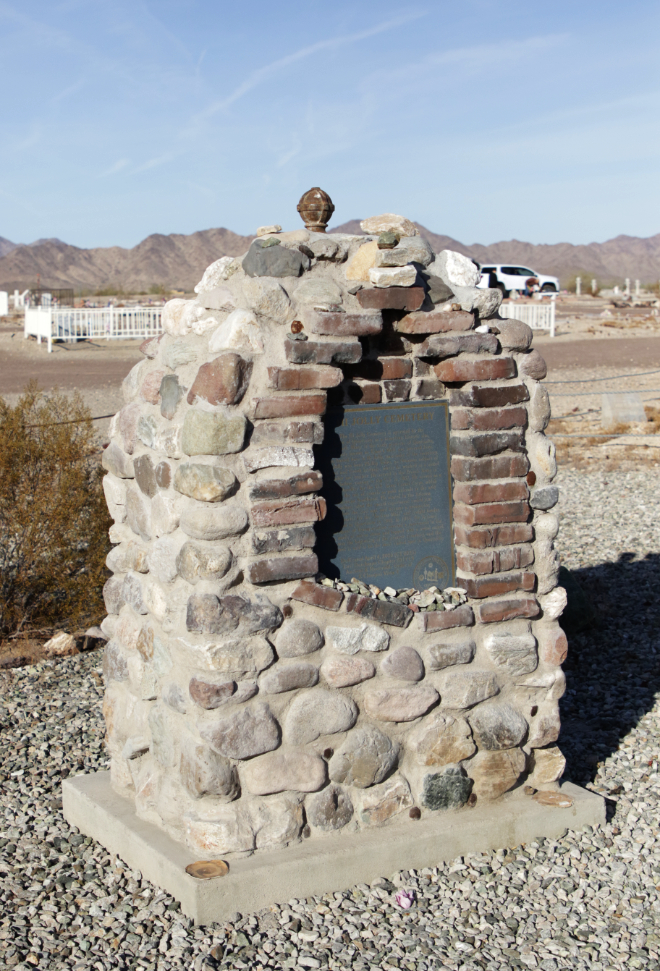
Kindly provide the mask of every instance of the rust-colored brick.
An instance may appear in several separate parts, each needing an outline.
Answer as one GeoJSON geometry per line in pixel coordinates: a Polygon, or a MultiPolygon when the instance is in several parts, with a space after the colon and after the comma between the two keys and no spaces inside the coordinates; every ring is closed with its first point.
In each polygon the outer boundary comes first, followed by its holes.
{"type": "Polygon", "coordinates": [[[500,546],[506,546],[529,542],[533,539],[533,528],[531,524],[496,526],[492,528],[470,529],[460,525],[456,525],[454,531],[456,543],[474,549],[482,549],[500,546]]]}
{"type": "Polygon", "coordinates": [[[520,407],[498,409],[480,409],[476,410],[460,408],[452,409],[451,418],[452,430],[494,431],[519,427],[525,427],[527,423],[527,413],[525,408],[520,407]]]}
{"type": "Polygon", "coordinates": [[[535,632],[538,640],[539,650],[539,658],[544,662],[553,665],[561,665],[567,657],[568,649],[568,643],[565,633],[559,628],[546,630],[541,629],[535,632]]]}
{"type": "Polygon", "coordinates": [[[534,560],[534,553],[531,546],[519,546],[500,549],[468,550],[458,548],[456,552],[456,561],[458,568],[463,571],[479,575],[503,572],[519,569],[532,564],[534,560]]]}
{"type": "Polygon", "coordinates": [[[254,504],[251,509],[252,522],[255,527],[268,526],[273,526],[320,521],[325,517],[327,510],[326,501],[321,497],[304,497],[299,499],[287,501],[273,501],[254,504]]]}
{"type": "Polygon", "coordinates": [[[356,403],[367,404],[380,403],[382,395],[382,390],[380,384],[368,383],[356,383],[348,384],[347,391],[348,397],[356,403]]]}
{"type": "Polygon", "coordinates": [[[529,394],[525,384],[518,384],[501,387],[485,386],[475,386],[465,389],[452,389],[450,396],[450,405],[497,408],[518,404],[529,399],[529,394]]]}
{"type": "Polygon", "coordinates": [[[526,522],[530,513],[530,508],[528,502],[522,501],[500,502],[477,504],[470,504],[456,503],[454,509],[454,519],[456,523],[469,526],[476,525],[487,525],[499,523],[505,523],[526,522]]]}
{"type": "Polygon", "coordinates": [[[341,383],[343,376],[341,369],[327,366],[317,367],[296,367],[288,368],[268,367],[269,387],[281,391],[321,389],[336,387],[341,383]]]}
{"type": "Polygon", "coordinates": [[[454,500],[470,504],[493,502],[504,502],[528,498],[529,490],[525,480],[500,481],[491,483],[483,482],[468,483],[462,482],[454,484],[454,500]]]}
{"type": "Polygon", "coordinates": [[[291,595],[292,599],[333,611],[338,611],[344,598],[344,594],[340,591],[335,589],[308,581],[303,581],[296,588],[291,595]]]}
{"type": "Polygon", "coordinates": [[[390,287],[388,288],[362,288],[357,294],[357,300],[363,309],[375,309],[380,310],[387,309],[396,310],[417,311],[424,301],[426,291],[421,287],[390,287]]]}
{"type": "Polygon", "coordinates": [[[522,431],[516,430],[503,431],[463,434],[465,435],[456,434],[451,436],[450,443],[450,454],[457,455],[475,457],[495,454],[510,449],[518,452],[522,447],[522,431]]]}
{"type": "Polygon", "coordinates": [[[284,498],[320,491],[323,481],[321,473],[317,471],[312,471],[280,479],[262,479],[251,485],[249,495],[252,500],[266,500],[284,498]]]}
{"type": "Polygon", "coordinates": [[[482,576],[475,579],[469,578],[458,578],[457,583],[465,588],[469,596],[478,599],[482,599],[520,591],[531,592],[535,586],[536,574],[529,572],[520,572],[511,574],[487,576],[482,576]]]}
{"type": "Polygon", "coordinates": [[[382,314],[375,312],[364,314],[356,314],[307,310],[302,317],[307,330],[318,335],[343,337],[348,336],[364,336],[378,334],[382,329],[382,314]]]}
{"type": "Polygon", "coordinates": [[[356,594],[348,594],[346,601],[346,610],[381,623],[398,627],[406,627],[411,621],[413,613],[406,605],[385,601],[381,601],[356,594]]]}
{"type": "Polygon", "coordinates": [[[268,530],[258,529],[252,530],[252,548],[254,553],[261,554],[313,548],[316,542],[316,533],[312,524],[287,528],[280,528],[268,530]]]}
{"type": "Polygon", "coordinates": [[[491,457],[473,458],[458,456],[453,456],[451,460],[451,473],[456,481],[467,481],[516,477],[524,476],[530,467],[526,455],[516,454],[491,457]]]}
{"type": "Polygon", "coordinates": [[[516,373],[515,361],[511,358],[499,357],[488,360],[467,360],[460,357],[442,361],[434,367],[435,375],[441,380],[448,383],[457,382],[505,379],[514,377],[516,373]]]}
{"type": "Polygon", "coordinates": [[[416,615],[419,619],[418,623],[424,631],[431,631],[442,630],[464,626],[472,626],[474,623],[474,614],[471,606],[466,603],[449,611],[444,611],[421,612],[416,615]]]}
{"type": "Polygon", "coordinates": [[[271,582],[298,579],[315,575],[318,571],[318,560],[316,554],[309,553],[301,556],[284,556],[266,557],[254,560],[248,564],[246,569],[247,577],[252,583],[259,584],[271,582]]]}
{"type": "Polygon", "coordinates": [[[516,618],[536,618],[540,612],[540,607],[535,598],[518,598],[507,600],[495,600],[479,605],[479,617],[482,623],[488,623],[509,621],[516,618]]]}
{"type": "Polygon", "coordinates": [[[310,394],[308,395],[291,395],[279,397],[271,397],[254,399],[254,419],[262,419],[308,415],[324,415],[326,408],[326,394],[310,394]]]}
{"type": "Polygon", "coordinates": [[[446,397],[446,388],[444,384],[436,379],[427,378],[423,378],[417,382],[416,395],[423,399],[442,399],[446,397]]]}
{"type": "MultiPolygon", "coordinates": [[[[499,343],[495,335],[479,333],[453,333],[442,335],[434,335],[429,337],[415,349],[416,356],[434,358],[448,358],[462,353],[481,354],[495,354],[499,349],[499,343]]],[[[497,376],[509,376],[503,374],[497,376]]],[[[481,363],[472,361],[471,363],[481,363]]]]}
{"type": "Polygon", "coordinates": [[[470,331],[474,325],[474,315],[470,313],[461,311],[437,311],[423,312],[409,313],[399,321],[394,323],[394,329],[400,333],[413,334],[430,334],[457,331],[470,331]]]}
{"type": "Polygon", "coordinates": [[[250,444],[312,443],[321,444],[324,437],[324,425],[320,422],[291,422],[287,423],[274,421],[264,421],[255,425],[250,444]]]}

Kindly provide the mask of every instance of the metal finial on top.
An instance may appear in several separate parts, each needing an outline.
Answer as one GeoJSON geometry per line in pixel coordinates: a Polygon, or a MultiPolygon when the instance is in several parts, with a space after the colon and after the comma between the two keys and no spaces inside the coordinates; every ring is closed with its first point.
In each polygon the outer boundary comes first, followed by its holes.
{"type": "Polygon", "coordinates": [[[327,225],[335,209],[330,196],[323,190],[315,186],[303,194],[297,206],[298,211],[307,229],[316,232],[325,233],[327,225]]]}

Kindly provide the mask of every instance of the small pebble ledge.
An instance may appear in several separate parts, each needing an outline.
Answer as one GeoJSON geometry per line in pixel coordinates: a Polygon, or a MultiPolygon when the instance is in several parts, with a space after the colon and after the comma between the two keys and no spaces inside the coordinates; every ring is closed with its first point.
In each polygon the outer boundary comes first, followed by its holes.
{"type": "Polygon", "coordinates": [[[660,505],[657,473],[561,473],[562,559],[579,578],[601,619],[599,627],[572,636],[567,672],[568,690],[562,702],[562,750],[568,758],[567,778],[607,795],[611,819],[605,827],[552,841],[541,839],[506,852],[475,854],[423,870],[384,875],[372,885],[307,900],[294,900],[257,914],[236,915],[230,923],[197,928],[181,914],[177,903],[65,823],[60,808],[61,777],[104,769],[101,653],[85,654],[0,674],[0,779],[0,967],[51,971],[244,968],[402,969],[543,969],[657,969],[660,944],[660,849],[658,753],[660,668],[657,644],[660,616],[657,598],[657,551],[660,547],[660,505]],[[400,889],[413,893],[409,910],[395,899],[400,889]]]}

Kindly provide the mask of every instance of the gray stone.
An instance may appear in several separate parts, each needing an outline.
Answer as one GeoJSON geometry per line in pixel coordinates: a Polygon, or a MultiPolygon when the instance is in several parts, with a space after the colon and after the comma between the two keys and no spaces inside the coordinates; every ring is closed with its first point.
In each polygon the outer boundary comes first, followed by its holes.
{"type": "Polygon", "coordinates": [[[237,486],[237,481],[235,476],[230,470],[211,465],[195,463],[183,463],[177,468],[174,480],[174,488],[181,494],[200,501],[209,502],[218,502],[223,500],[234,492],[237,486]]]}
{"type": "Polygon", "coordinates": [[[262,278],[244,280],[244,294],[254,312],[260,316],[283,322],[291,316],[291,304],[286,290],[273,279],[262,278]]]}
{"type": "Polygon", "coordinates": [[[217,540],[242,533],[248,525],[248,516],[246,511],[236,503],[219,506],[204,506],[191,501],[185,505],[180,516],[180,526],[184,533],[193,539],[204,540],[217,540]]]}
{"type": "Polygon", "coordinates": [[[318,683],[318,666],[305,662],[286,663],[277,664],[266,672],[260,679],[259,688],[262,693],[273,694],[285,692],[300,688],[312,687],[318,683]]]}
{"type": "Polygon", "coordinates": [[[103,595],[107,614],[118,615],[125,602],[123,590],[124,577],[120,575],[109,578],[104,585],[103,590],[103,595]]]}
{"type": "Polygon", "coordinates": [[[333,688],[345,687],[360,683],[375,676],[375,667],[368,659],[356,657],[327,657],[321,667],[321,673],[325,681],[333,688]]]}
{"type": "Polygon", "coordinates": [[[151,514],[150,501],[133,488],[128,488],[126,496],[126,519],[131,529],[145,541],[151,540],[152,536],[151,514]]]}
{"type": "Polygon", "coordinates": [[[128,573],[124,578],[122,588],[122,595],[126,603],[134,609],[136,613],[143,615],[149,613],[143,597],[142,583],[139,576],[133,573],[128,573]]]}
{"type": "Polygon", "coordinates": [[[335,281],[329,278],[308,278],[299,285],[295,292],[295,300],[297,304],[325,308],[342,305],[342,293],[335,281]]]}
{"type": "Polygon", "coordinates": [[[491,751],[516,747],[522,742],[527,733],[528,725],[524,717],[514,708],[509,704],[496,703],[487,705],[480,705],[469,715],[469,721],[480,749],[491,751]]]}
{"type": "Polygon", "coordinates": [[[557,486],[546,486],[535,490],[532,495],[530,500],[530,504],[532,508],[544,511],[551,509],[557,504],[559,497],[559,491],[557,486]]]}
{"type": "Polygon", "coordinates": [[[117,444],[113,442],[104,450],[101,461],[102,466],[107,471],[120,478],[134,478],[134,465],[133,461],[117,444]]]}
{"type": "Polygon", "coordinates": [[[429,667],[433,670],[440,670],[453,665],[470,663],[474,657],[476,649],[476,644],[470,639],[455,643],[439,642],[428,646],[428,653],[430,657],[429,667]]]}
{"type": "Polygon", "coordinates": [[[120,646],[116,641],[110,640],[106,645],[103,656],[103,674],[106,685],[111,681],[122,682],[128,680],[128,667],[125,655],[122,651],[120,646]]]}
{"type": "Polygon", "coordinates": [[[115,573],[124,572],[131,570],[142,573],[146,573],[149,571],[147,550],[137,543],[132,541],[121,544],[111,549],[106,559],[106,564],[111,571],[115,573]]]}
{"type": "Polygon", "coordinates": [[[333,782],[365,788],[382,782],[396,765],[398,754],[398,746],[394,745],[390,738],[371,725],[355,729],[350,732],[346,740],[330,759],[329,766],[329,774],[333,782]]]}
{"type": "Polygon", "coordinates": [[[543,380],[547,374],[547,365],[543,357],[537,349],[531,349],[520,361],[518,367],[520,374],[538,381],[543,380]]]}
{"type": "Polygon", "coordinates": [[[260,757],[252,760],[242,767],[241,778],[244,786],[251,793],[257,795],[266,795],[285,791],[316,792],[324,786],[327,780],[327,765],[320,756],[300,750],[281,751],[260,757]]]}
{"type": "Polygon", "coordinates": [[[134,459],[134,468],[135,480],[141,491],[150,498],[156,495],[158,488],[153,463],[149,454],[144,454],[134,459]]]}
{"type": "Polygon", "coordinates": [[[160,406],[161,413],[163,417],[169,420],[173,419],[179,402],[183,396],[183,390],[179,382],[178,375],[165,375],[161,381],[160,390],[161,401],[160,406]]]}
{"type": "Polygon", "coordinates": [[[496,321],[495,324],[499,333],[499,338],[502,348],[508,350],[526,350],[531,346],[533,338],[533,330],[523,321],[515,319],[504,319],[506,320],[496,321]]]}
{"type": "Polygon", "coordinates": [[[432,810],[446,810],[459,808],[467,802],[473,786],[473,781],[465,775],[459,766],[449,765],[441,772],[424,777],[421,801],[423,807],[432,810]]]}
{"type": "Polygon", "coordinates": [[[353,816],[353,806],[349,794],[338,785],[330,785],[321,792],[307,800],[305,804],[306,814],[310,826],[325,832],[337,830],[348,824],[353,816]]]}
{"type": "Polygon", "coordinates": [[[551,409],[548,391],[544,386],[534,381],[530,390],[530,399],[527,407],[529,430],[532,432],[542,432],[546,428],[551,416],[551,409]]]}
{"type": "Polygon", "coordinates": [[[250,808],[250,818],[256,837],[256,849],[284,846],[293,841],[298,841],[304,823],[302,797],[296,794],[288,793],[281,795],[276,795],[265,798],[252,797],[250,808]]]}
{"type": "Polygon", "coordinates": [[[277,636],[276,647],[279,656],[285,658],[297,657],[317,651],[323,646],[324,638],[318,626],[311,621],[304,619],[292,619],[284,622],[277,636]]]}
{"type": "Polygon", "coordinates": [[[187,710],[186,700],[180,687],[176,683],[171,683],[164,688],[161,696],[164,703],[170,708],[178,713],[185,714],[187,710]]]}
{"type": "Polygon", "coordinates": [[[179,526],[180,512],[180,500],[176,497],[172,497],[159,492],[151,502],[151,527],[154,534],[159,537],[172,533],[179,526]]]}
{"type": "Polygon", "coordinates": [[[226,703],[228,699],[232,697],[236,690],[236,683],[233,681],[224,681],[218,684],[195,678],[191,678],[188,689],[191,697],[195,704],[204,709],[209,710],[217,708],[226,703]]]}
{"type": "Polygon", "coordinates": [[[407,746],[415,759],[420,765],[433,766],[459,762],[472,756],[476,750],[469,725],[465,719],[438,711],[434,711],[415,728],[408,737],[407,746]]]}
{"type": "Polygon", "coordinates": [[[223,797],[223,800],[232,801],[240,795],[240,785],[237,771],[228,759],[211,750],[208,746],[199,744],[187,737],[181,745],[180,768],[181,780],[187,791],[194,799],[208,796],[223,797]]]}
{"type": "Polygon", "coordinates": [[[242,262],[243,271],[250,277],[299,277],[303,264],[303,255],[297,250],[289,249],[281,245],[266,245],[258,238],[251,245],[242,262]]]}
{"type": "Polygon", "coordinates": [[[238,452],[243,448],[247,424],[245,416],[238,412],[207,412],[191,407],[187,412],[183,424],[181,446],[184,453],[188,455],[221,455],[238,452]]]}
{"type": "Polygon", "coordinates": [[[434,261],[435,256],[429,243],[421,236],[403,237],[394,249],[378,249],[375,266],[384,267],[404,266],[409,263],[419,263],[425,268],[434,261]]]}
{"type": "Polygon", "coordinates": [[[365,623],[358,627],[328,627],[325,632],[326,640],[329,646],[340,652],[351,655],[355,654],[362,650],[375,651],[382,651],[388,649],[390,637],[388,633],[380,628],[365,623]]]}
{"type": "Polygon", "coordinates": [[[176,559],[176,568],[179,574],[188,582],[194,585],[201,579],[219,579],[226,575],[232,563],[232,554],[229,548],[225,546],[201,546],[197,543],[186,541],[178,552],[176,559]]]}
{"type": "Polygon", "coordinates": [[[192,363],[196,360],[199,348],[188,338],[184,339],[178,339],[171,341],[167,339],[163,341],[163,348],[161,357],[163,364],[173,370],[186,365],[192,363]]]}
{"type": "Polygon", "coordinates": [[[503,668],[512,676],[518,676],[535,671],[538,665],[538,660],[536,640],[531,633],[516,634],[505,631],[493,631],[485,639],[485,647],[494,663],[503,668]]]}
{"type": "Polygon", "coordinates": [[[235,713],[210,725],[199,726],[200,733],[217,753],[232,759],[247,759],[276,749],[280,743],[280,735],[279,726],[267,704],[256,703],[249,707],[244,707],[235,713]]]}
{"type": "Polygon", "coordinates": [[[166,536],[159,539],[151,546],[148,557],[149,573],[164,583],[169,583],[175,580],[178,574],[176,560],[180,544],[180,537],[166,536]]]}
{"type": "Polygon", "coordinates": [[[427,283],[428,287],[427,296],[434,306],[441,305],[446,303],[453,298],[454,294],[453,290],[438,276],[430,274],[424,273],[423,276],[427,283]]]}
{"type": "Polygon", "coordinates": [[[354,702],[347,696],[321,688],[300,693],[294,698],[284,720],[284,735],[286,740],[293,744],[303,744],[314,741],[320,736],[345,731],[353,727],[357,719],[358,709],[354,702]]]}
{"type": "MultiPolygon", "coordinates": [[[[380,666],[381,673],[390,677],[413,682],[420,681],[424,676],[424,665],[420,656],[416,650],[409,646],[401,646],[386,656],[380,666]]],[[[416,239],[422,237],[412,237],[409,239],[416,239]]]]}
{"type": "Polygon", "coordinates": [[[468,312],[477,312],[481,319],[487,319],[497,313],[503,298],[502,292],[498,289],[454,286],[454,299],[461,305],[461,309],[468,312]]]}
{"type": "Polygon", "coordinates": [[[142,415],[138,421],[137,430],[137,436],[145,447],[153,449],[157,448],[158,426],[156,418],[152,415],[142,415]]]}
{"type": "Polygon", "coordinates": [[[386,689],[371,689],[366,692],[364,698],[364,705],[366,713],[382,721],[395,722],[405,722],[414,720],[424,714],[441,698],[435,688],[430,685],[408,688],[386,689]]]}
{"type": "Polygon", "coordinates": [[[182,639],[180,643],[191,651],[188,658],[191,663],[200,662],[219,679],[240,681],[232,698],[232,703],[241,703],[257,692],[256,684],[251,681],[243,682],[242,678],[252,679],[273,663],[275,656],[271,646],[264,636],[246,636],[240,633],[234,638],[223,638],[221,642],[214,641],[198,644],[191,644],[182,639]]]}
{"type": "Polygon", "coordinates": [[[238,630],[248,634],[276,629],[282,622],[282,615],[279,609],[266,598],[261,598],[251,601],[236,595],[230,595],[219,597],[213,594],[191,594],[188,600],[186,622],[187,630],[204,633],[223,634],[238,630]]]}
{"type": "Polygon", "coordinates": [[[443,683],[440,688],[443,707],[454,709],[469,708],[499,693],[496,677],[492,673],[485,671],[465,670],[448,672],[444,677],[443,683]]]}

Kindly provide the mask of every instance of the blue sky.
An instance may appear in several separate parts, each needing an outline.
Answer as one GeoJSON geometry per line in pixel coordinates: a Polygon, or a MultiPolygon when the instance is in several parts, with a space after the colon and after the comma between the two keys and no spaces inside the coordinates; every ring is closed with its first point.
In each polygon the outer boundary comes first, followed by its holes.
{"type": "Polygon", "coordinates": [[[336,204],[335,223],[388,211],[398,212],[467,243],[516,238],[538,243],[602,241],[622,233],[644,237],[660,232],[658,197],[660,149],[660,5],[657,1],[511,0],[305,1],[145,0],[0,0],[1,76],[0,235],[20,243],[53,235],[78,246],[133,246],[150,233],[187,233],[220,225],[246,234],[271,221],[292,229],[301,225],[295,207],[302,192],[315,184],[327,189],[336,204]]]}

